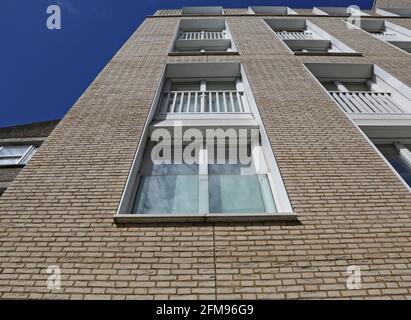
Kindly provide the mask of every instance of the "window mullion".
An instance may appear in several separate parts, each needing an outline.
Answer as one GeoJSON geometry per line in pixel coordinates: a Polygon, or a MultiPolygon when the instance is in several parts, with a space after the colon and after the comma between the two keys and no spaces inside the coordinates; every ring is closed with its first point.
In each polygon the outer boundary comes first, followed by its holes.
{"type": "Polygon", "coordinates": [[[395,148],[399,151],[399,154],[402,160],[403,159],[411,168],[411,151],[402,144],[399,142],[395,142],[394,144],[395,148]]]}
{"type": "Polygon", "coordinates": [[[205,214],[209,213],[209,203],[208,180],[208,154],[206,146],[201,146],[199,153],[199,214],[205,214]]]}

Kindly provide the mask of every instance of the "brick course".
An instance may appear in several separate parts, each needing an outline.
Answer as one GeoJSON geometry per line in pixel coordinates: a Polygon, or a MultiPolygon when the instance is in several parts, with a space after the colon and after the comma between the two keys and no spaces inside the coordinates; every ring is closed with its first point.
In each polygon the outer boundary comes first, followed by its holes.
{"type": "MultiPolygon", "coordinates": [[[[309,19],[352,48],[363,53],[365,57],[297,57],[290,53],[260,17],[226,17],[240,56],[168,56],[179,22],[179,17],[164,17],[162,10],[145,21],[87,89],[0,199],[0,298],[124,299],[193,298],[345,298],[411,298],[411,194],[369,144],[360,132],[303,67],[305,62],[374,63],[411,86],[411,56],[361,31],[347,29],[341,18],[313,17],[309,19]],[[300,219],[298,224],[275,223],[157,224],[116,226],[113,221],[147,115],[165,64],[170,63],[239,62],[243,64],[287,189],[293,209],[300,219]],[[361,266],[363,283],[360,290],[346,290],[346,270],[349,265],[361,266]],[[62,270],[62,289],[53,291],[46,289],[48,265],[59,265],[62,270]]],[[[410,24],[407,19],[395,19],[396,23],[410,24]]]]}

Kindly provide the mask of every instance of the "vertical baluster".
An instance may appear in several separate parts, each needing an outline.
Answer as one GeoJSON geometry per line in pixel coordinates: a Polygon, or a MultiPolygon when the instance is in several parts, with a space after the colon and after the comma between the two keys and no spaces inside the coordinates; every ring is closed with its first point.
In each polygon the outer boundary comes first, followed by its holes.
{"type": "Polygon", "coordinates": [[[229,93],[230,97],[231,107],[231,112],[235,112],[235,107],[234,103],[233,96],[232,92],[229,93]]]}
{"type": "Polygon", "coordinates": [[[162,104],[161,113],[163,113],[163,114],[168,112],[168,110],[167,110],[169,105],[170,99],[170,92],[168,92],[165,98],[163,94],[163,97],[164,101],[162,101],[162,104]]]}
{"type": "Polygon", "coordinates": [[[240,94],[237,90],[236,95],[237,103],[239,108],[239,112],[245,112],[244,107],[242,104],[241,97],[240,98],[240,94]]]}
{"type": "Polygon", "coordinates": [[[209,107],[209,111],[208,109],[209,112],[213,112],[212,105],[212,92],[209,92],[209,105],[208,103],[209,107]]]}
{"type": "Polygon", "coordinates": [[[382,101],[386,103],[387,105],[391,107],[393,113],[404,113],[404,112],[391,98],[390,94],[388,93],[380,93],[382,101]]]}
{"type": "Polygon", "coordinates": [[[220,108],[219,97],[219,92],[216,91],[215,93],[216,97],[216,100],[217,112],[220,112],[220,108]]]}
{"type": "Polygon", "coordinates": [[[380,94],[371,92],[367,94],[367,97],[370,103],[372,103],[374,108],[380,111],[379,113],[390,113],[390,109],[388,108],[382,103],[381,102],[379,98],[379,95],[380,94]]]}
{"type": "Polygon", "coordinates": [[[198,92],[195,92],[195,96],[194,109],[193,108],[194,112],[198,112],[200,110],[197,110],[198,96],[198,92]]]}
{"type": "Polygon", "coordinates": [[[190,112],[191,95],[191,92],[188,93],[188,98],[186,106],[186,108],[185,112],[190,112]]]}
{"type": "Polygon", "coordinates": [[[180,95],[180,102],[178,110],[179,113],[183,112],[182,111],[184,96],[184,92],[181,92],[180,95]]]}
{"type": "Polygon", "coordinates": [[[224,112],[228,112],[227,105],[226,96],[226,92],[223,92],[223,98],[224,108],[224,112]]]}
{"type": "Polygon", "coordinates": [[[204,113],[205,109],[204,111],[205,107],[205,93],[203,92],[201,92],[200,101],[201,99],[200,104],[200,112],[203,113],[204,113]]]}
{"type": "Polygon", "coordinates": [[[172,103],[170,112],[173,113],[175,112],[175,108],[177,96],[178,93],[177,92],[173,92],[173,103],[172,103]]]}

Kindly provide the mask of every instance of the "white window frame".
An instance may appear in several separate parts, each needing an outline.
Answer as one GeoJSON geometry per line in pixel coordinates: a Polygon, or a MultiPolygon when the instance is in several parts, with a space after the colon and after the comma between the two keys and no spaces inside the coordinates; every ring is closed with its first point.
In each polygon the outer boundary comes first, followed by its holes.
{"type": "MultiPolygon", "coordinates": [[[[228,24],[225,18],[185,18],[181,19],[178,25],[175,38],[172,45],[170,52],[173,54],[182,54],[180,55],[198,53],[200,54],[203,53],[208,53],[213,54],[221,52],[231,52],[235,53],[238,52],[236,47],[228,24]],[[204,39],[194,40],[183,40],[186,41],[194,41],[202,44],[193,48],[199,48],[199,51],[195,50],[191,51],[176,51],[176,43],[180,40],[179,37],[181,33],[182,23],[189,20],[192,21],[200,21],[205,22],[203,21],[224,20],[224,28],[220,31],[227,37],[222,40],[230,40],[230,45],[226,51],[210,51],[206,50],[209,45],[218,40],[208,40],[204,39]]],[[[199,27],[199,31],[195,32],[207,31],[201,29],[208,29],[206,28],[199,27]]]]}
{"type": "MultiPolygon", "coordinates": [[[[354,21],[350,21],[344,20],[347,25],[352,28],[365,32],[370,35],[392,46],[397,49],[398,49],[407,54],[411,54],[411,53],[407,51],[400,46],[394,43],[406,43],[411,49],[411,30],[395,24],[389,21],[383,20],[384,27],[389,30],[386,32],[394,32],[396,36],[403,37],[405,40],[391,41],[385,40],[384,38],[377,36],[374,32],[370,31],[365,27],[356,25],[354,21]]],[[[368,21],[370,20],[365,20],[368,21]]]]}
{"type": "MultiPolygon", "coordinates": [[[[313,34],[314,38],[305,40],[299,40],[302,42],[310,43],[310,41],[322,40],[330,42],[331,49],[326,52],[320,53],[325,55],[342,54],[350,54],[348,55],[356,54],[360,54],[349,47],[339,40],[323,30],[307,19],[301,18],[292,20],[304,20],[305,26],[306,26],[304,32],[309,32],[313,34]]],[[[274,33],[277,38],[282,42],[291,53],[296,55],[301,54],[310,54],[314,55],[319,53],[315,52],[306,50],[302,52],[296,52],[292,50],[287,43],[288,40],[283,39],[276,33],[279,32],[275,30],[269,25],[269,20],[273,19],[264,19],[264,21],[267,25],[274,33]]],[[[274,19],[277,21],[281,19],[274,19]]]]}
{"type": "Polygon", "coordinates": [[[411,17],[411,15],[405,15],[399,14],[397,10],[407,10],[411,11],[411,8],[377,8],[376,11],[376,13],[382,16],[395,17],[405,17],[403,18],[411,17]],[[396,12],[391,11],[393,10],[396,10],[396,12]]]}
{"type": "Polygon", "coordinates": [[[376,145],[391,145],[395,147],[398,151],[401,158],[411,167],[411,150],[405,147],[405,144],[411,144],[411,139],[382,138],[370,138],[361,130],[360,130],[365,136],[374,149],[380,156],[389,167],[391,170],[399,179],[407,189],[411,192],[411,187],[402,177],[386,158],[382,152],[378,148],[376,145]]]}
{"type": "MultiPolygon", "coordinates": [[[[138,148],[121,198],[119,207],[114,218],[117,223],[150,222],[161,222],[168,221],[172,222],[205,221],[228,221],[289,220],[295,221],[297,217],[293,210],[280,172],[270,143],[264,127],[243,67],[240,63],[240,71],[245,93],[254,118],[256,128],[259,128],[260,136],[260,144],[263,156],[264,155],[267,168],[267,175],[277,212],[273,214],[262,213],[249,215],[239,214],[205,214],[185,215],[163,214],[159,215],[135,214],[131,214],[131,207],[138,188],[138,176],[144,155],[150,129],[155,123],[153,123],[159,103],[162,90],[166,80],[165,74],[166,66],[164,68],[162,77],[157,88],[156,93],[143,129],[142,136],[139,142],[138,148]]],[[[231,123],[224,120],[218,123],[218,127],[223,126],[224,121],[230,127],[235,126],[250,125],[250,122],[246,122],[234,119],[231,123]]],[[[203,125],[208,126],[207,119],[203,125]]],[[[217,120],[213,120],[214,126],[217,120]]],[[[199,123],[194,122],[194,126],[199,123]]]]}
{"type": "Polygon", "coordinates": [[[313,13],[316,15],[338,16],[348,16],[352,15],[353,17],[357,16],[368,16],[370,15],[366,13],[361,10],[357,10],[353,7],[348,7],[344,8],[338,7],[313,7],[313,13]],[[335,13],[329,13],[325,10],[338,11],[345,10],[344,14],[343,15],[335,13]]]}
{"type": "Polygon", "coordinates": [[[17,155],[13,156],[13,155],[8,156],[4,156],[0,155],[0,166],[15,166],[22,165],[26,164],[33,154],[34,154],[35,148],[33,145],[4,145],[0,146],[0,152],[3,148],[12,147],[24,146],[26,147],[26,151],[24,151],[23,155],[17,155]],[[17,162],[18,163],[10,164],[2,164],[1,160],[3,159],[7,159],[10,158],[19,158],[17,162]]]}
{"type": "Polygon", "coordinates": [[[185,6],[187,7],[183,7],[181,11],[181,15],[187,16],[194,15],[220,15],[224,14],[224,8],[221,6],[185,6]]]}
{"type": "MultiPolygon", "coordinates": [[[[354,73],[359,73],[366,68],[371,68],[372,72],[369,77],[363,78],[368,80],[370,76],[373,82],[369,82],[372,90],[378,92],[384,92],[388,91],[392,94],[392,98],[407,112],[398,114],[387,113],[373,114],[348,114],[339,103],[335,101],[331,94],[321,83],[322,78],[319,79],[306,65],[312,65],[309,63],[303,65],[304,67],[327,94],[345,114],[348,117],[358,125],[362,126],[373,125],[382,125],[393,126],[398,125],[400,126],[411,125],[411,88],[388,73],[375,64],[355,64],[341,64],[337,63],[334,65],[346,73],[342,78],[338,80],[345,81],[351,80],[355,81],[361,78],[356,74],[350,80],[346,74],[352,72],[349,70],[354,70],[354,73]]],[[[329,70],[330,63],[312,63],[316,65],[323,65],[324,70],[329,70]]],[[[335,77],[331,77],[330,80],[337,80],[335,77]]],[[[344,85],[339,87],[343,89],[344,85]]]]}
{"type": "Polygon", "coordinates": [[[248,13],[252,15],[298,15],[298,12],[297,12],[289,7],[285,6],[249,6],[248,9],[248,13]],[[285,11],[285,13],[272,13],[272,9],[286,10],[285,11]],[[255,13],[254,8],[256,9],[258,8],[263,12],[257,13],[255,13]]]}

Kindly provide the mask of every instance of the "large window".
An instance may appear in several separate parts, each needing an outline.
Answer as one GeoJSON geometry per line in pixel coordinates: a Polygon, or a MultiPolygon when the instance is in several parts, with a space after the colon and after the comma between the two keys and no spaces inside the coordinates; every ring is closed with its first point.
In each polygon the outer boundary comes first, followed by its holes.
{"type": "Polygon", "coordinates": [[[0,165],[16,165],[25,164],[31,158],[35,151],[35,147],[28,145],[15,145],[13,146],[0,146],[0,165]]]}
{"type": "MultiPolygon", "coordinates": [[[[267,175],[267,169],[260,145],[252,146],[247,143],[243,145],[228,145],[220,144],[221,146],[204,143],[198,144],[193,151],[195,155],[189,158],[195,163],[188,163],[181,160],[182,156],[177,156],[180,160],[175,159],[176,150],[173,144],[167,145],[156,159],[153,141],[149,142],[146,149],[139,179],[139,185],[133,206],[132,213],[143,214],[189,214],[198,213],[202,214],[211,213],[275,213],[276,209],[267,175]]],[[[188,148],[185,144],[182,149],[188,148]]],[[[186,151],[181,150],[181,155],[186,151]]]]}
{"type": "Polygon", "coordinates": [[[174,219],[218,219],[222,218],[239,219],[249,216],[264,219],[295,219],[283,182],[250,89],[242,67],[237,63],[208,64],[172,64],[168,65],[144,131],[144,135],[141,143],[116,217],[116,221],[163,219],[167,217],[174,219]]]}

